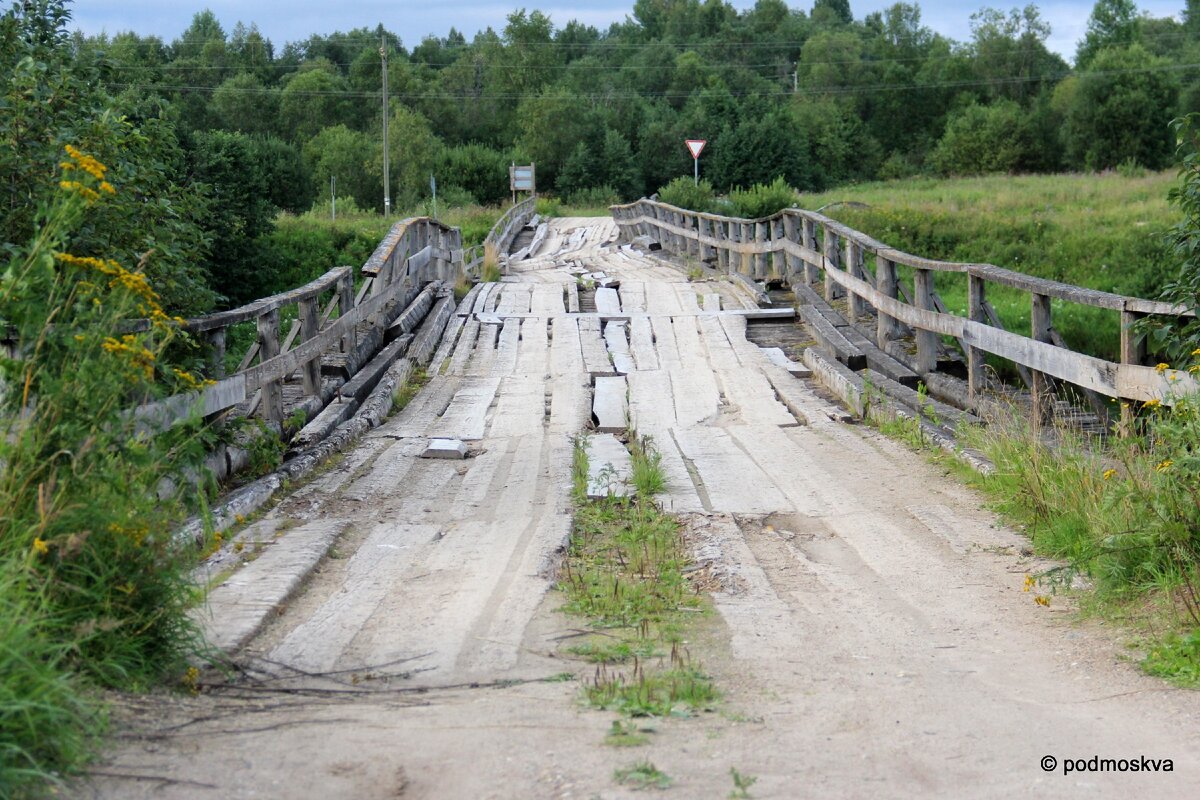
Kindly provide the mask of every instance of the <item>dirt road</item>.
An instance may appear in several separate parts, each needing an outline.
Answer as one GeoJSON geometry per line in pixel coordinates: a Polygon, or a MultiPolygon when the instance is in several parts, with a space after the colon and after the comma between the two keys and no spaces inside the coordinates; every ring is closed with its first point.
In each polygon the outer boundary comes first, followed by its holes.
{"type": "Polygon", "coordinates": [[[942,471],[869,429],[831,421],[832,406],[745,338],[746,291],[731,281],[687,282],[683,270],[616,245],[611,220],[561,219],[535,257],[513,266],[505,283],[485,286],[456,316],[422,393],[337,465],[290,495],[255,528],[272,549],[321,530],[339,538],[305,588],[242,653],[234,687],[193,698],[136,698],[118,705],[113,752],[80,796],[111,798],[617,798],[631,794],[613,780],[613,770],[647,758],[674,780],[669,796],[722,799],[733,789],[729,769],[756,777],[752,797],[1185,797],[1200,794],[1200,698],[1139,674],[1103,625],[1079,625],[1061,599],[1041,608],[1022,588],[1030,563],[1023,539],[980,509],[980,499],[942,471]],[[693,719],[657,720],[649,746],[625,750],[601,744],[614,716],[579,706],[577,682],[544,679],[591,670],[558,650],[577,624],[558,612],[550,578],[570,527],[571,436],[589,424],[592,375],[626,368],[630,423],[659,444],[669,482],[663,505],[685,517],[697,555],[721,581],[714,616],[688,646],[726,695],[720,711],[693,719]],[[619,277],[619,324],[588,312],[592,296],[573,297],[574,268],[619,277]],[[1173,773],[1063,773],[1063,760],[1093,758],[1173,760],[1173,773]],[[474,455],[462,462],[418,458],[432,435],[468,440],[474,455]],[[1056,757],[1059,767],[1044,772],[1043,756],[1056,757]]]}

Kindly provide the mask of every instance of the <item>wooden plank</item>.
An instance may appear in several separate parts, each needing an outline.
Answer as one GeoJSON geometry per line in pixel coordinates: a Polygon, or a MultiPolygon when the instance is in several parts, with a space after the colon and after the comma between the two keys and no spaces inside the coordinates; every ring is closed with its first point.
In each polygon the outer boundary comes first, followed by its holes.
{"type": "Polygon", "coordinates": [[[595,293],[595,300],[597,312],[602,315],[606,315],[621,314],[621,309],[618,290],[609,288],[598,288],[595,293]]]}
{"type": "Polygon", "coordinates": [[[622,377],[597,377],[594,382],[594,390],[592,410],[593,421],[597,431],[611,433],[624,432],[627,427],[628,411],[626,378],[622,377]]]}
{"type": "Polygon", "coordinates": [[[799,310],[801,316],[812,334],[832,356],[846,364],[852,371],[866,367],[866,358],[863,352],[853,344],[813,306],[801,306],[799,310]]]}
{"type": "Polygon", "coordinates": [[[619,290],[621,306],[625,312],[646,312],[646,297],[645,286],[643,282],[626,281],[622,283],[619,290]]]}
{"type": "Polygon", "coordinates": [[[427,436],[442,438],[455,438],[467,441],[476,441],[482,439],[486,431],[487,413],[494,399],[500,384],[500,377],[469,378],[458,388],[445,411],[428,429],[427,436]]]}
{"type": "Polygon", "coordinates": [[[609,496],[627,496],[634,493],[630,483],[632,472],[632,462],[629,452],[622,443],[609,433],[589,436],[585,442],[588,456],[588,498],[599,499],[609,496]]]}
{"type": "Polygon", "coordinates": [[[626,332],[626,323],[622,321],[610,321],[604,325],[604,339],[614,368],[616,372],[623,375],[635,371],[636,366],[631,354],[626,332]]]}
{"type": "Polygon", "coordinates": [[[632,319],[629,324],[630,344],[630,351],[638,370],[659,370],[659,361],[653,338],[653,334],[649,319],[641,317],[632,319]]]}
{"type": "Polygon", "coordinates": [[[579,303],[578,286],[576,282],[570,282],[566,284],[567,300],[567,307],[568,313],[579,313],[580,307],[579,303]]]}
{"type": "Polygon", "coordinates": [[[585,370],[592,375],[615,375],[608,353],[607,349],[601,336],[601,320],[596,317],[579,318],[578,328],[580,345],[583,357],[585,370]]]}
{"type": "Polygon", "coordinates": [[[508,318],[504,322],[499,334],[495,361],[492,363],[491,374],[501,376],[512,374],[516,370],[521,326],[522,321],[518,318],[508,318]]]}
{"type": "Polygon", "coordinates": [[[881,350],[855,327],[851,325],[839,330],[851,344],[857,347],[864,355],[868,367],[907,387],[915,389],[919,382],[919,376],[904,364],[889,354],[881,350]]]}

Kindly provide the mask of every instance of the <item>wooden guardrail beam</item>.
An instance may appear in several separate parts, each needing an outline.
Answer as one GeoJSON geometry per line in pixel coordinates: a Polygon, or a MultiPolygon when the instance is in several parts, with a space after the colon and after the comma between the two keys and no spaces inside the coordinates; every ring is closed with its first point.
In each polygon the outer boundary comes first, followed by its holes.
{"type": "Polygon", "coordinates": [[[1144,349],[1129,327],[1145,315],[1194,316],[1186,308],[1156,301],[1127,297],[1029,276],[987,264],[956,263],[922,258],[896,249],[815,212],[791,208],[758,220],[737,219],[690,211],[646,200],[611,208],[625,238],[646,234],[677,254],[710,248],[720,269],[758,278],[766,278],[765,260],[769,255],[774,270],[812,284],[823,274],[827,301],[848,292],[851,318],[860,317],[870,305],[878,316],[876,338],[881,347],[905,326],[915,329],[920,372],[929,372],[936,368],[938,335],[958,337],[967,355],[970,390],[976,393],[984,388],[984,354],[990,353],[1013,362],[1028,379],[1039,402],[1048,401],[1052,377],[1107,396],[1136,401],[1169,401],[1174,394],[1200,390],[1200,384],[1185,373],[1164,374],[1143,365],[1144,349]],[[1055,299],[1120,312],[1122,336],[1120,364],[1095,358],[1055,345],[1050,302],[1055,299]],[[1033,326],[1028,337],[1007,331],[990,318],[985,286],[989,283],[1030,292],[1033,326]],[[933,277],[936,272],[966,273],[968,284],[968,318],[948,313],[935,294],[933,277]],[[907,303],[896,273],[899,264],[913,269],[914,297],[907,303]],[[871,254],[876,260],[875,286],[868,279],[864,259],[871,254]]]}

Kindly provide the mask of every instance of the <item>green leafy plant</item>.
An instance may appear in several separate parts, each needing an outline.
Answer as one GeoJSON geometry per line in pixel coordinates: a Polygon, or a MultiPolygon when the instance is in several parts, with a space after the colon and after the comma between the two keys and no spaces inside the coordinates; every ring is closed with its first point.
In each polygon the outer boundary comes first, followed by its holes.
{"type": "Polygon", "coordinates": [[[183,672],[184,658],[199,649],[198,631],[185,612],[196,596],[189,576],[196,552],[173,541],[170,533],[185,513],[185,492],[159,494],[158,485],[166,476],[186,488],[183,472],[198,463],[203,451],[193,423],[166,429],[144,424],[127,410],[166,391],[192,390],[204,381],[164,362],[163,355],[179,333],[143,274],[108,258],[76,256],[65,245],[96,207],[121,189],[109,183],[106,166],[87,153],[68,146],[61,164],[58,195],[38,210],[35,237],[25,245],[11,247],[0,278],[0,307],[14,339],[11,352],[0,360],[0,613],[0,643],[8,668],[0,672],[0,783],[16,783],[76,767],[100,719],[78,689],[88,683],[130,689],[143,688],[166,674],[183,672]],[[121,334],[135,316],[150,320],[141,332],[121,334]]]}
{"type": "Polygon", "coordinates": [[[635,789],[666,789],[671,785],[672,779],[648,760],[642,760],[628,767],[618,769],[614,771],[614,780],[619,783],[635,789]]]}
{"type": "Polygon", "coordinates": [[[728,796],[732,800],[745,800],[751,797],[749,790],[758,780],[756,776],[741,773],[736,768],[730,767],[730,775],[735,787],[728,796]]]}

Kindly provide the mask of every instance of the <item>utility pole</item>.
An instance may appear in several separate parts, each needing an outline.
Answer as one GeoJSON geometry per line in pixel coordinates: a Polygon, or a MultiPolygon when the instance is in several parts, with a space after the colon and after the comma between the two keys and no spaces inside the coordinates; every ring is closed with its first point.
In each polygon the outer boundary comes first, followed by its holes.
{"type": "Polygon", "coordinates": [[[336,222],[336,176],[331,175],[330,179],[331,195],[331,219],[336,222]]]}
{"type": "Polygon", "coordinates": [[[380,50],[382,69],[382,100],[383,166],[384,198],[385,216],[390,216],[391,211],[390,194],[389,151],[389,138],[388,67],[386,37],[382,37],[380,50]]]}
{"type": "Polygon", "coordinates": [[[793,77],[793,94],[798,93],[798,62],[796,62],[792,77],[793,77]]]}

